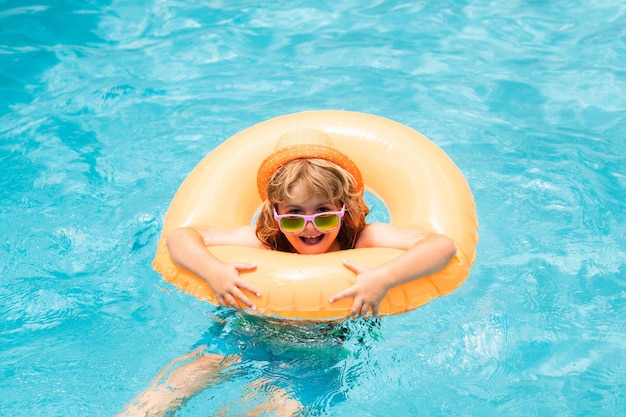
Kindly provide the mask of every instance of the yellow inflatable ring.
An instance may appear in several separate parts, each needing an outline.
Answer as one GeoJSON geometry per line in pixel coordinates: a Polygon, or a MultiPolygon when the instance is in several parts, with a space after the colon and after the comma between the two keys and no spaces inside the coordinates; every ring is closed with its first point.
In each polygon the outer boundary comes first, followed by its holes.
{"type": "MultiPolygon", "coordinates": [[[[191,295],[210,302],[215,301],[209,285],[201,278],[176,265],[170,258],[164,238],[176,227],[218,224],[227,228],[251,224],[261,202],[257,189],[257,170],[265,157],[273,152],[277,139],[287,132],[299,129],[319,129],[331,137],[337,149],[351,158],[360,169],[366,189],[384,202],[389,212],[391,224],[445,234],[455,242],[457,249],[456,257],[442,270],[432,275],[418,279],[390,290],[380,306],[380,315],[398,314],[414,309],[437,297],[452,292],[464,282],[475,259],[478,237],[476,212],[473,197],[465,179],[456,166],[443,151],[427,138],[408,127],[380,117],[360,113],[341,111],[313,111],[282,116],[258,124],[228,139],[207,155],[193,170],[177,191],[166,216],[153,267],[166,279],[191,295]]],[[[248,294],[256,304],[258,313],[292,319],[332,320],[346,317],[352,304],[351,298],[329,304],[329,297],[355,283],[355,275],[342,265],[343,258],[372,267],[388,262],[400,254],[399,250],[384,248],[357,249],[317,255],[303,255],[251,248],[219,246],[208,248],[218,258],[225,262],[245,262],[257,264],[257,270],[241,275],[263,293],[260,298],[248,294]]]]}

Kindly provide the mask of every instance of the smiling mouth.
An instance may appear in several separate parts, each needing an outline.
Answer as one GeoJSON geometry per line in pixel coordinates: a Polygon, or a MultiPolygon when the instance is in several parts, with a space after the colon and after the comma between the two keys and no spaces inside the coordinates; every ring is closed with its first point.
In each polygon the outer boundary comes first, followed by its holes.
{"type": "Polygon", "coordinates": [[[308,245],[313,245],[319,243],[324,237],[323,233],[318,235],[312,236],[302,236],[298,238],[305,244],[308,245]]]}

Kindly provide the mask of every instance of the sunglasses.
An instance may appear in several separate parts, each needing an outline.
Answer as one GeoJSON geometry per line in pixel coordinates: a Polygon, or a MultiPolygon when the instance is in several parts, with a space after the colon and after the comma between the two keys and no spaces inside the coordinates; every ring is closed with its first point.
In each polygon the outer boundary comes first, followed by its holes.
{"type": "Polygon", "coordinates": [[[311,222],[318,231],[324,233],[334,232],[340,225],[340,221],[343,217],[345,213],[345,203],[342,207],[341,211],[331,212],[333,211],[317,213],[312,215],[289,214],[279,215],[274,207],[274,217],[278,224],[281,231],[286,234],[296,234],[302,232],[308,222],[311,222]]]}

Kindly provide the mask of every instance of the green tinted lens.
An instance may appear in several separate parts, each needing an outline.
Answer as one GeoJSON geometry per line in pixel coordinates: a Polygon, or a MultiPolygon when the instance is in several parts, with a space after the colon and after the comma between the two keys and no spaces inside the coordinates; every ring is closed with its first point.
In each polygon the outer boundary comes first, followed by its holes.
{"type": "Polygon", "coordinates": [[[339,223],[339,216],[335,214],[328,214],[326,215],[321,215],[315,218],[315,224],[318,229],[325,232],[334,230],[338,227],[339,223]]]}
{"type": "Polygon", "coordinates": [[[281,228],[284,232],[291,233],[296,233],[302,230],[304,226],[304,219],[300,217],[284,217],[280,219],[280,224],[281,228]]]}

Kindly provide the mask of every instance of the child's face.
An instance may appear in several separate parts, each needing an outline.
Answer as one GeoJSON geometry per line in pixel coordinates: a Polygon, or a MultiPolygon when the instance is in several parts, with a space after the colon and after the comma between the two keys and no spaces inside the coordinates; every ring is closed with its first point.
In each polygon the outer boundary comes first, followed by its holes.
{"type": "MultiPolygon", "coordinates": [[[[303,230],[296,234],[285,234],[286,238],[298,253],[303,254],[319,254],[339,250],[339,244],[336,240],[339,233],[340,227],[331,232],[324,233],[317,230],[311,222],[307,222],[303,230]]],[[[276,210],[279,215],[286,214],[291,214],[312,215],[318,213],[332,211],[340,211],[342,207],[335,203],[328,201],[316,196],[312,199],[307,200],[299,197],[304,195],[296,186],[292,191],[294,198],[276,205],[276,210]]]]}

